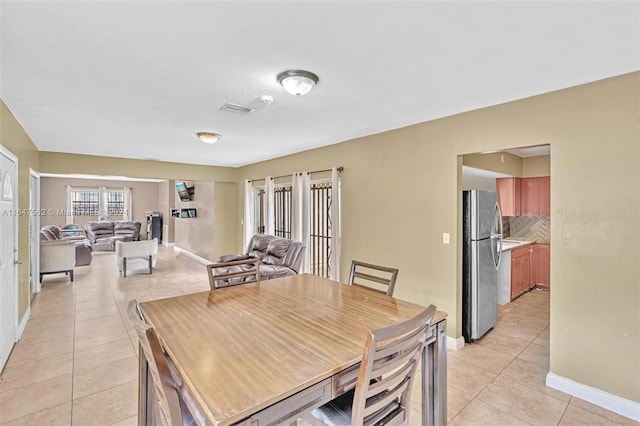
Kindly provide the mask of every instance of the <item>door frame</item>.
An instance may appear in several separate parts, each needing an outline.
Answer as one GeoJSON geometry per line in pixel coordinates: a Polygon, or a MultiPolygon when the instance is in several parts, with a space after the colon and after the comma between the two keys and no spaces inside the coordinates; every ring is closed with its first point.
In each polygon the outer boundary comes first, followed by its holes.
{"type": "MultiPolygon", "coordinates": [[[[12,290],[14,294],[13,297],[14,301],[13,324],[13,336],[11,336],[14,346],[20,334],[19,307],[19,284],[18,249],[18,241],[19,229],[18,231],[19,220],[18,211],[13,211],[14,225],[14,232],[13,239],[14,245],[13,268],[14,281],[12,290]]],[[[3,155],[15,164],[15,171],[13,176],[14,190],[14,209],[18,210],[19,204],[19,184],[18,180],[19,176],[19,164],[18,157],[2,145],[0,145],[0,155],[3,155]]],[[[5,366],[10,354],[9,352],[4,360],[5,366]]],[[[0,365],[0,370],[4,369],[4,365],[0,365]]]]}
{"type": "Polygon", "coordinates": [[[29,219],[29,227],[30,233],[29,237],[30,283],[31,299],[41,291],[41,284],[39,278],[39,244],[40,214],[43,213],[40,208],[40,174],[31,168],[29,168],[30,179],[29,186],[29,210],[30,214],[29,219]]]}

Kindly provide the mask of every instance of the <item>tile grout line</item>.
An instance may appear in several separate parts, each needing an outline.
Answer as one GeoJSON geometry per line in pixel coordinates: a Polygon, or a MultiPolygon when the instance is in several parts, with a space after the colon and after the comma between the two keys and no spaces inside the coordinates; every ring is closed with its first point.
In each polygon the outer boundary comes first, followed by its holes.
{"type": "MultiPolygon", "coordinates": [[[[496,376],[480,390],[474,398],[465,405],[465,409],[472,401],[477,400],[525,423],[532,425],[527,421],[513,414],[509,413],[490,403],[479,399],[480,394],[486,390],[516,359],[532,344],[549,326],[548,323],[536,336],[531,339],[528,343],[496,376]]],[[[540,391],[518,382],[516,383],[536,392],[540,392],[540,391]]],[[[568,401],[559,420],[561,420],[569,405],[568,401]]],[[[508,312],[512,312],[525,305],[518,305],[508,312]]],[[[455,419],[464,409],[463,407],[451,420],[455,419]]],[[[490,373],[494,373],[475,365],[474,366],[490,373]]],[[[557,400],[559,399],[549,395],[547,395],[557,400]]],[[[523,359],[522,361],[529,362],[529,361],[523,359]]],[[[558,401],[565,402],[560,400],[558,401]]]]}
{"type": "Polygon", "coordinates": [[[74,309],[73,320],[73,344],[72,367],[71,395],[71,403],[70,410],[71,408],[70,418],[70,422],[71,426],[73,426],[74,422],[74,415],[73,417],[74,409],[74,385],[76,372],[75,365],[76,343],[76,287],[74,281],[73,304],[74,309]]]}
{"type": "Polygon", "coordinates": [[[567,405],[564,409],[562,414],[559,419],[557,423],[557,425],[560,425],[562,423],[562,419],[563,419],[569,407],[571,400],[574,397],[570,397],[569,401],[568,401],[567,405]]]}

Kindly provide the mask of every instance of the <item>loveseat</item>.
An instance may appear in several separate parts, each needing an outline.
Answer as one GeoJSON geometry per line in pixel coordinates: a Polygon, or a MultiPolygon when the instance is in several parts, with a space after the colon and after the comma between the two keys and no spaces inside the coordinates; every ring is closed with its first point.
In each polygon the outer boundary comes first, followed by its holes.
{"type": "Polygon", "coordinates": [[[247,247],[246,253],[240,254],[224,255],[219,258],[217,262],[227,262],[244,259],[251,257],[258,258],[261,260],[259,267],[261,281],[285,276],[298,274],[302,263],[305,248],[301,242],[295,241],[281,237],[264,234],[256,234],[251,239],[247,247]]]}
{"type": "Polygon", "coordinates": [[[90,221],[85,224],[85,229],[87,237],[95,251],[115,251],[115,241],[138,241],[140,237],[141,222],[137,221],[90,221]]]}
{"type": "Polygon", "coordinates": [[[61,233],[61,229],[55,225],[44,225],[40,231],[40,241],[41,247],[47,244],[58,243],[66,241],[75,243],[75,266],[89,265],[92,260],[92,246],[88,239],[81,236],[64,237],[61,233]]]}

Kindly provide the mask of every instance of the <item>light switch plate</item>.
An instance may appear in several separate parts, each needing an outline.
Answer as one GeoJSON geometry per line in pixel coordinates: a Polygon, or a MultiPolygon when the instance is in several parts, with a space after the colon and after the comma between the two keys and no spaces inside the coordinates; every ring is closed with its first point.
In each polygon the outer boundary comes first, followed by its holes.
{"type": "Polygon", "coordinates": [[[448,233],[443,233],[442,236],[442,240],[443,244],[450,244],[450,234],[448,233]]]}

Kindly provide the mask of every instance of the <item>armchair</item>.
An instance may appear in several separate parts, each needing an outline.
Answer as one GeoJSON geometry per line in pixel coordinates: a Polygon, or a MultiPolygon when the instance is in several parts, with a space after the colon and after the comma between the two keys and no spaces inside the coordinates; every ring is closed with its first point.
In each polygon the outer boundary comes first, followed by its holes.
{"type": "Polygon", "coordinates": [[[39,278],[41,283],[44,274],[61,273],[63,272],[70,276],[70,280],[74,282],[74,269],[76,262],[76,244],[72,241],[58,240],[60,241],[53,241],[40,244],[40,267],[39,278]]]}
{"type": "Polygon", "coordinates": [[[115,250],[118,268],[125,278],[126,277],[127,265],[133,262],[139,262],[143,261],[147,263],[149,270],[149,274],[152,274],[152,270],[156,265],[156,260],[158,248],[158,241],[157,238],[152,240],[130,241],[124,241],[116,240],[115,245],[115,250]]]}
{"type": "Polygon", "coordinates": [[[245,254],[224,255],[219,258],[217,262],[229,262],[252,258],[257,258],[260,260],[259,271],[261,280],[266,280],[285,276],[298,274],[302,263],[305,248],[301,242],[271,235],[261,234],[257,234],[252,237],[249,243],[245,254]]]}

